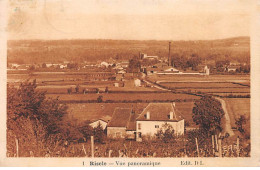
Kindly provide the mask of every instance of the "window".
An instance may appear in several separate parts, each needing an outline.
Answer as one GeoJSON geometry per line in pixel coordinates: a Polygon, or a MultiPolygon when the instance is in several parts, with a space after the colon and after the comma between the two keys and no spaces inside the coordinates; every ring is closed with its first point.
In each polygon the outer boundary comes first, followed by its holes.
{"type": "Polygon", "coordinates": [[[141,123],[138,123],[138,130],[141,130],[141,123]]]}
{"type": "Polygon", "coordinates": [[[159,125],[155,125],[155,128],[159,128],[159,125]]]}

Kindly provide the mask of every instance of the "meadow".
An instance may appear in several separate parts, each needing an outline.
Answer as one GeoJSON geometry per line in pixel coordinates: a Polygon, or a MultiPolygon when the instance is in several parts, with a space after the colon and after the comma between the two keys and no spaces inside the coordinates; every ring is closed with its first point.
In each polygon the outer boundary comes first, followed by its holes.
{"type": "Polygon", "coordinates": [[[249,132],[250,130],[250,99],[246,98],[245,99],[239,98],[227,98],[225,99],[224,99],[226,103],[228,113],[229,113],[230,118],[232,127],[236,127],[235,120],[237,120],[242,114],[247,119],[246,128],[249,132]]]}
{"type": "Polygon", "coordinates": [[[59,96],[60,101],[78,101],[97,100],[97,99],[99,96],[103,96],[103,101],[109,100],[112,101],[129,101],[144,100],[142,101],[151,100],[165,100],[163,101],[170,100],[176,100],[195,99],[199,99],[199,97],[197,96],[185,94],[177,94],[170,92],[168,93],[99,93],[77,94],[47,94],[47,97],[57,98],[55,97],[59,96]]]}
{"type": "Polygon", "coordinates": [[[244,83],[248,84],[250,81],[250,75],[211,75],[207,76],[197,75],[152,75],[147,78],[151,81],[159,83],[172,82],[198,82],[196,83],[205,82],[214,82],[218,83],[223,82],[229,82],[244,83]]]}

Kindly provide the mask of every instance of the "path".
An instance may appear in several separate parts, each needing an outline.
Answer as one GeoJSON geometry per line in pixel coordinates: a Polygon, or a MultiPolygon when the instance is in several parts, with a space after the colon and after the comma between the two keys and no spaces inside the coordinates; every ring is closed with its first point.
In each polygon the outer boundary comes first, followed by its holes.
{"type": "Polygon", "coordinates": [[[152,86],[150,87],[154,87],[160,90],[168,91],[172,91],[166,88],[161,87],[144,79],[143,80],[143,81],[150,85],[152,86]]]}
{"type": "Polygon", "coordinates": [[[231,124],[229,115],[227,110],[226,103],[223,99],[219,98],[216,97],[217,100],[220,101],[221,104],[224,112],[225,121],[225,125],[223,130],[225,134],[226,133],[229,133],[230,136],[233,136],[234,134],[233,130],[231,128],[231,124]]]}

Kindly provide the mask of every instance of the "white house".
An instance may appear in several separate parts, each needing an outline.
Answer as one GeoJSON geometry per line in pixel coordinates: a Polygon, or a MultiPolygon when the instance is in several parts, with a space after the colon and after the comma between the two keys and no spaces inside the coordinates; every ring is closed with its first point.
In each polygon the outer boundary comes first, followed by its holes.
{"type": "Polygon", "coordinates": [[[119,83],[115,82],[114,85],[114,87],[119,87],[119,83]]]}
{"type": "Polygon", "coordinates": [[[141,85],[141,80],[140,79],[136,79],[134,80],[134,84],[136,87],[140,87],[141,85]]]}
{"type": "Polygon", "coordinates": [[[127,72],[124,70],[120,70],[116,73],[121,74],[125,74],[127,72]]]}
{"type": "Polygon", "coordinates": [[[110,65],[108,63],[103,61],[104,62],[101,62],[100,66],[108,67],[110,65]]]}
{"type": "Polygon", "coordinates": [[[204,68],[204,71],[205,75],[209,75],[210,74],[210,70],[207,66],[207,64],[204,68]]]}
{"type": "Polygon", "coordinates": [[[180,135],[184,134],[184,120],[179,112],[175,108],[175,103],[149,103],[147,107],[143,110],[141,114],[136,114],[132,109],[128,108],[117,108],[115,109],[111,119],[107,125],[107,136],[113,138],[119,138],[136,139],[137,141],[141,141],[143,137],[153,137],[162,127],[165,123],[169,124],[173,127],[175,135],[180,135]]]}
{"type": "Polygon", "coordinates": [[[180,114],[180,113],[176,111],[175,107],[175,103],[149,103],[148,105],[136,119],[136,139],[137,141],[141,141],[143,136],[144,137],[148,136],[152,137],[156,134],[159,129],[163,127],[161,126],[166,123],[170,124],[173,128],[176,135],[180,135],[184,134],[184,120],[180,114]]]}
{"type": "Polygon", "coordinates": [[[236,72],[236,70],[240,67],[238,66],[229,66],[225,69],[229,72],[232,72],[230,71],[235,72],[236,72]]]}
{"type": "Polygon", "coordinates": [[[140,58],[143,59],[158,59],[158,56],[149,56],[146,54],[142,53],[141,55],[140,53],[140,58]]]}

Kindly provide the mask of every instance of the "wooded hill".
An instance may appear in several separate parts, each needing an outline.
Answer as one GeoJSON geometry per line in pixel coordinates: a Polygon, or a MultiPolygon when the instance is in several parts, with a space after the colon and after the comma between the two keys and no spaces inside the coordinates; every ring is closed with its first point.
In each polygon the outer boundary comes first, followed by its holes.
{"type": "MultiPolygon", "coordinates": [[[[52,63],[59,63],[65,61],[82,62],[86,61],[87,62],[108,61],[109,59],[124,60],[128,60],[134,56],[138,56],[139,52],[148,54],[149,55],[155,55],[166,59],[168,56],[168,41],[144,40],[146,41],[136,40],[8,40],[8,63],[28,64],[49,62],[52,63]]],[[[250,63],[250,37],[236,37],[227,39],[213,40],[183,41],[171,41],[171,54],[173,55],[177,53],[180,55],[189,56],[196,54],[203,59],[212,60],[226,60],[250,63]]]]}

